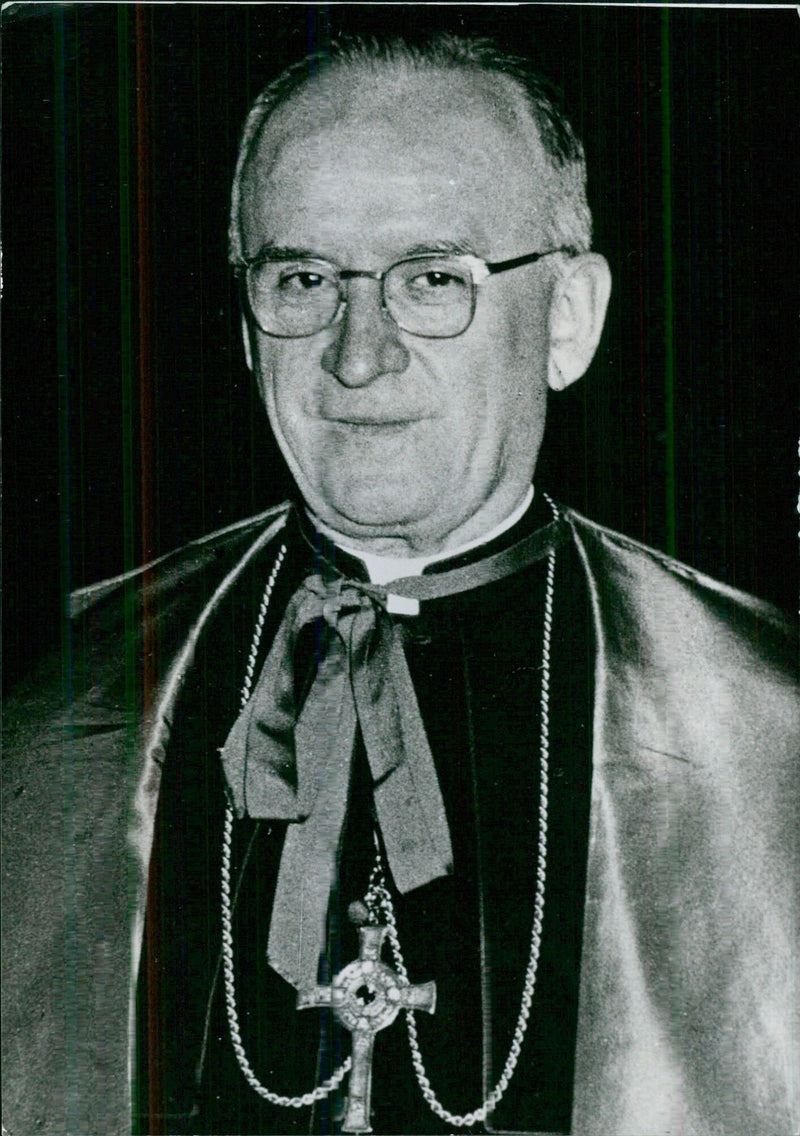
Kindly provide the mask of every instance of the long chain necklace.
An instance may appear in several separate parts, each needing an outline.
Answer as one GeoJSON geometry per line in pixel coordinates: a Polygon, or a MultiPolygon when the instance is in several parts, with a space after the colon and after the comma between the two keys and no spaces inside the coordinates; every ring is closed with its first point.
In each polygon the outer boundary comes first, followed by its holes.
{"type": "MultiPolygon", "coordinates": [[[[324,1098],[339,1085],[352,1066],[349,1056],[332,1076],[314,1089],[302,1095],[290,1097],[273,1092],[261,1084],[250,1064],[242,1042],[236,1003],[233,946],[231,888],[231,863],[232,835],[234,814],[231,805],[227,803],[224,822],[221,876],[222,944],[225,994],[229,1027],[232,1043],[241,1071],[250,1085],[261,1097],[278,1106],[297,1108],[308,1106],[324,1098]]],[[[267,582],[258,614],[241,694],[240,709],[244,708],[250,697],[254,680],[257,657],[265,620],[278,574],[288,549],[284,542],[278,553],[267,582]]]]}
{"type": "MultiPolygon", "coordinates": [[[[546,876],[548,815],[550,658],[555,568],[555,549],[551,549],[548,558],[543,626],[540,711],[540,776],[536,884],[531,942],[518,1018],[504,1068],[495,1086],[477,1110],[461,1115],[451,1113],[441,1105],[432,1088],[422,1059],[414,1011],[406,1010],[406,1019],[413,1066],[424,1099],[435,1114],[455,1127],[468,1127],[486,1120],[505,1094],[517,1065],[530,1016],[541,948],[546,876]]],[[[233,810],[229,803],[226,807],[223,839],[221,881],[222,943],[226,1003],[232,1044],[241,1070],[250,1085],[261,1097],[278,1106],[297,1108],[310,1105],[325,1098],[340,1084],[352,1067],[350,1057],[324,1082],[305,1094],[291,1097],[275,1093],[261,1084],[250,1065],[242,1042],[235,996],[231,890],[231,861],[233,810]]],[[[365,906],[372,920],[379,911],[384,919],[398,976],[408,985],[409,980],[400,945],[393,903],[383,873],[381,858],[378,851],[365,898],[365,906]]],[[[258,614],[241,694],[241,709],[246,705],[250,697],[264,624],[277,577],[287,551],[286,545],[282,544],[268,579],[258,614]]],[[[556,518],[558,514],[552,501],[546,497],[556,518]]]]}

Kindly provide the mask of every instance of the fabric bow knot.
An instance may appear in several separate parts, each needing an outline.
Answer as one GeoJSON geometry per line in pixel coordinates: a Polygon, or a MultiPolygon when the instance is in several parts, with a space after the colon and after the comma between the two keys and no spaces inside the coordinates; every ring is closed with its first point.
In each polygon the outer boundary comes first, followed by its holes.
{"type": "Polygon", "coordinates": [[[441,792],[402,645],[402,629],[385,610],[385,594],[381,589],[342,579],[327,581],[317,574],[306,579],[290,600],[254,692],[233,727],[221,752],[224,771],[237,815],[289,821],[276,887],[268,947],[269,964],[300,990],[317,983],[320,954],[324,949],[329,894],[336,877],[337,855],[346,812],[356,729],[360,728],[372,776],[375,806],[392,874],[399,890],[404,893],[452,871],[452,850],[441,792]],[[296,705],[294,659],[298,639],[305,626],[318,625],[316,674],[302,707],[296,705]]]}

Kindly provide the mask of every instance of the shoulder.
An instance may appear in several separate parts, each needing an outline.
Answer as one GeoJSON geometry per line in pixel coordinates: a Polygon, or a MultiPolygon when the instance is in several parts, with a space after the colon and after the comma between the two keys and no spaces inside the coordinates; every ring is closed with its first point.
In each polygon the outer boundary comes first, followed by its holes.
{"type": "Polygon", "coordinates": [[[273,541],[285,526],[291,506],[286,503],[197,539],[139,568],[79,589],[69,597],[69,630],[63,637],[57,665],[63,667],[65,658],[70,674],[70,702],[83,697],[104,705],[127,706],[134,716],[153,698],[153,684],[159,685],[185,650],[196,629],[228,592],[252,558],[273,541]]]}
{"type": "Polygon", "coordinates": [[[797,759],[800,734],[800,699],[797,628],[776,607],[566,509],[564,513],[583,564],[592,608],[596,651],[596,689],[603,711],[597,724],[606,754],[627,754],[633,765],[641,765],[646,754],[679,755],[693,766],[729,779],[733,766],[764,786],[795,785],[800,769],[797,759]]]}
{"type": "Polygon", "coordinates": [[[792,622],[774,605],[717,579],[661,551],[597,523],[569,508],[561,508],[562,515],[571,528],[574,538],[587,562],[587,566],[602,571],[604,580],[621,584],[627,578],[630,584],[636,579],[644,580],[658,592],[666,590],[676,597],[683,591],[687,595],[702,592],[717,598],[721,605],[749,612],[754,616],[790,633],[794,630],[792,622]]]}
{"type": "Polygon", "coordinates": [[[285,524],[292,506],[289,502],[284,502],[265,511],[227,526],[194,540],[148,563],[124,573],[92,584],[74,591],[69,598],[69,614],[73,618],[115,596],[143,590],[154,598],[179,587],[193,576],[210,569],[221,577],[254,547],[261,547],[275,537],[285,524]]]}
{"type": "Polygon", "coordinates": [[[726,674],[732,687],[737,673],[744,684],[753,682],[753,675],[794,691],[797,683],[798,642],[797,625],[773,605],[714,578],[674,558],[594,522],[567,508],[563,512],[583,563],[594,612],[598,642],[608,657],[649,668],[655,673],[667,674],[686,684],[705,676],[726,674]]]}

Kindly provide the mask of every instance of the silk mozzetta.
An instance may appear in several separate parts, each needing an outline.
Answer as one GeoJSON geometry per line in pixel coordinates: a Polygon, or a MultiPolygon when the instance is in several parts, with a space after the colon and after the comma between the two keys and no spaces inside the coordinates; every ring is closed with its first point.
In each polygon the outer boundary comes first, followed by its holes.
{"type": "MultiPolygon", "coordinates": [[[[798,941],[800,713],[793,670],[795,648],[789,631],[771,607],[566,511],[593,603],[597,649],[591,820],[573,1120],[575,1136],[791,1136],[800,1122],[800,945],[798,941]]],[[[152,826],[173,706],[204,625],[251,557],[281,531],[286,511],[279,509],[188,546],[146,569],[77,593],[71,638],[6,702],[4,756],[3,1103],[8,1136],[37,1132],[108,1136],[130,1131],[131,977],[137,969],[152,826]],[[156,657],[172,663],[156,678],[156,657]]]]}

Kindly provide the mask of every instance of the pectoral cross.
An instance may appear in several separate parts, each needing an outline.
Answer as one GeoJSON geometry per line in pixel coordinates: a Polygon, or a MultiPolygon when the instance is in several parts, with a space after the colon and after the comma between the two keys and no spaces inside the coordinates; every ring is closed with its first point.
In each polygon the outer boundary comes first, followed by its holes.
{"type": "Polygon", "coordinates": [[[360,940],[359,958],[347,966],[335,977],[331,986],[320,986],[298,995],[297,1008],[302,1009],[317,1006],[331,1006],[336,1017],[352,1034],[352,1063],[343,1129],[346,1133],[372,1133],[370,1122],[372,1059],[375,1034],[392,1023],[401,1009],[434,1012],[436,995],[435,981],[413,986],[380,961],[380,955],[387,928],[383,926],[362,926],[358,928],[360,940]]]}

